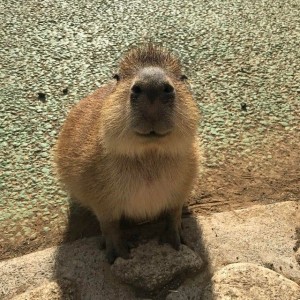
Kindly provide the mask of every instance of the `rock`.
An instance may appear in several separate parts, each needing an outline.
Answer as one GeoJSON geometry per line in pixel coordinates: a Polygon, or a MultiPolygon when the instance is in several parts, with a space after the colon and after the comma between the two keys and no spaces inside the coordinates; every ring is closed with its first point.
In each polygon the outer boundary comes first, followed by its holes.
{"type": "Polygon", "coordinates": [[[207,275],[205,271],[204,271],[192,279],[191,278],[187,279],[180,287],[174,290],[173,290],[167,295],[166,300],[197,300],[201,298],[201,294],[203,293],[204,288],[207,284],[208,283],[210,278],[207,278],[207,275]]]}
{"type": "Polygon", "coordinates": [[[27,291],[12,298],[12,300],[41,300],[39,299],[48,300],[71,300],[76,298],[75,296],[75,292],[72,288],[71,286],[65,285],[63,287],[55,282],[48,281],[33,289],[27,291]]]}
{"type": "Polygon", "coordinates": [[[19,258],[15,258],[5,261],[0,261],[0,276],[1,280],[0,289],[0,299],[13,295],[21,289],[23,291],[28,288],[37,286],[50,279],[52,275],[52,270],[54,266],[55,258],[55,252],[48,249],[47,250],[35,252],[35,253],[23,256],[19,258]]]}
{"type": "Polygon", "coordinates": [[[264,299],[273,300],[300,300],[300,286],[294,282],[271,270],[255,264],[247,263],[237,263],[228,265],[215,273],[209,285],[204,292],[201,299],[210,300],[210,299],[219,300],[233,299],[250,300],[254,299],[257,300],[266,300],[264,299]]]}
{"type": "MultiPolygon", "coordinates": [[[[33,291],[33,294],[39,295],[45,282],[55,281],[58,282],[47,286],[49,294],[60,295],[57,285],[58,284],[61,290],[66,291],[65,282],[69,282],[73,290],[78,292],[74,299],[105,299],[109,300],[120,299],[140,299],[135,296],[133,291],[127,286],[117,282],[111,274],[110,267],[105,259],[104,252],[99,250],[99,238],[88,238],[58,247],[50,248],[42,251],[38,251],[24,256],[0,262],[0,276],[1,280],[0,289],[0,299],[9,299],[25,291],[33,291]]],[[[39,299],[48,299],[41,296],[39,299]]],[[[52,299],[60,299],[54,297],[52,299]]],[[[22,300],[27,298],[21,298],[22,300]]]]}
{"type": "Polygon", "coordinates": [[[257,205],[250,208],[220,213],[214,214],[210,216],[201,216],[184,220],[184,235],[188,245],[194,249],[207,263],[208,272],[213,273],[222,267],[231,263],[244,262],[251,262],[268,267],[288,278],[296,282],[300,282],[300,266],[296,259],[294,249],[297,239],[296,228],[300,227],[300,212],[299,203],[291,201],[268,205],[257,205]]]}
{"type": "Polygon", "coordinates": [[[136,248],[131,250],[132,259],[125,260],[121,258],[117,259],[111,268],[112,272],[122,281],[142,289],[149,291],[162,287],[175,277],[181,274],[193,273],[199,271],[202,265],[202,261],[199,256],[185,245],[181,245],[181,249],[177,251],[172,248],[168,245],[159,245],[156,241],[152,240],[145,244],[141,245],[136,248]]]}
{"type": "MultiPolygon", "coordinates": [[[[296,253],[295,256],[296,260],[300,267],[300,248],[299,248],[296,253]]],[[[300,285],[300,282],[299,283],[300,285]]]]}
{"type": "MultiPolygon", "coordinates": [[[[48,249],[5,261],[0,261],[0,298],[9,299],[23,292],[31,292],[42,293],[42,286],[54,295],[53,300],[60,292],[57,285],[64,291],[60,282],[67,281],[80,299],[139,299],[134,289],[127,285],[120,283],[111,272],[124,282],[152,293],[177,286],[188,273],[199,272],[197,276],[186,280],[179,288],[168,295],[167,299],[199,299],[205,287],[205,293],[216,293],[215,286],[207,287],[211,279],[222,287],[227,280],[224,274],[231,274],[225,266],[231,263],[242,268],[234,267],[232,271],[235,277],[240,276],[241,280],[235,291],[240,291],[246,276],[248,281],[254,286],[253,280],[260,280],[259,276],[273,288],[278,288],[278,294],[284,287],[269,278],[269,274],[285,284],[288,290],[285,295],[292,297],[290,292],[297,291],[300,275],[299,229],[300,211],[298,202],[290,202],[261,206],[255,206],[245,209],[214,214],[209,216],[200,216],[184,219],[184,236],[187,243],[195,252],[186,246],[181,246],[181,250],[177,252],[168,245],[159,245],[152,240],[131,250],[132,259],[126,260],[118,258],[112,267],[106,262],[104,252],[99,250],[99,238],[84,239],[58,247],[48,249]],[[223,279],[216,282],[217,274],[223,274],[223,279]],[[254,266],[249,262],[269,268],[254,266]],[[200,270],[203,258],[205,266],[200,270]]],[[[251,298],[252,289],[249,289],[248,297],[242,299],[258,299],[259,295],[251,298]]],[[[42,294],[39,299],[47,299],[47,294],[42,294]]]]}

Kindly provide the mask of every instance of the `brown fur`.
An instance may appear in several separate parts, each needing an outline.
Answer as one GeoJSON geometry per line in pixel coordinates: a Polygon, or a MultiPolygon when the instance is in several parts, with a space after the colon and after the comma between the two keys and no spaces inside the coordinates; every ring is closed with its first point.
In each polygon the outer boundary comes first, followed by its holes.
{"type": "MultiPolygon", "coordinates": [[[[199,114],[196,104],[186,83],[180,79],[181,73],[181,68],[178,60],[163,49],[148,45],[130,51],[121,61],[119,68],[120,80],[102,87],[92,94],[79,102],[70,112],[60,133],[56,147],[55,161],[59,178],[73,197],[82,204],[92,210],[98,218],[106,241],[107,255],[111,262],[117,256],[127,257],[127,252],[121,243],[118,227],[118,223],[121,217],[127,217],[135,219],[149,219],[154,218],[164,211],[169,212],[169,235],[175,230],[175,236],[180,232],[181,210],[183,204],[191,191],[197,172],[199,161],[199,150],[196,136],[199,114]],[[132,110],[130,104],[130,89],[139,71],[143,67],[161,67],[166,73],[167,78],[175,87],[176,95],[172,117],[174,128],[168,136],[156,139],[140,138],[132,129],[132,110]]],[[[176,241],[172,237],[170,242],[174,245],[176,241]]]]}

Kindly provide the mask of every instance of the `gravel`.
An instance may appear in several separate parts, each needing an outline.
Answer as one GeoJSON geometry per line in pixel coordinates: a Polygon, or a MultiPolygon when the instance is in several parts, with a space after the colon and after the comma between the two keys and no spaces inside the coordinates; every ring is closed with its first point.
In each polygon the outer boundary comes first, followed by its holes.
{"type": "Polygon", "coordinates": [[[0,224],[1,228],[0,244],[5,245],[20,243],[36,236],[37,231],[43,237],[55,229],[59,231],[65,226],[68,211],[66,195],[58,186],[52,174],[51,161],[51,150],[62,122],[71,106],[111,78],[115,71],[121,54],[131,46],[150,39],[156,43],[164,45],[180,56],[203,115],[199,130],[202,135],[207,159],[206,166],[211,167],[222,165],[228,157],[246,157],[256,153],[263,163],[271,163],[272,155],[266,146],[288,141],[296,145],[300,140],[300,2],[296,0],[235,1],[206,0],[194,1],[125,1],[11,1],[3,0],[0,4],[1,25],[0,30],[0,197],[0,224]]]}

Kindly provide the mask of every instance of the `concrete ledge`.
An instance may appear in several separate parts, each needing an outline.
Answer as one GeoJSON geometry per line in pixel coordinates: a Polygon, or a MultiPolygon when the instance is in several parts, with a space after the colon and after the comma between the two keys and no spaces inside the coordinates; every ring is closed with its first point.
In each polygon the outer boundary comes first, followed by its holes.
{"type": "MultiPolygon", "coordinates": [[[[183,283],[175,292],[186,294],[192,291],[200,296],[205,286],[210,286],[221,273],[224,278],[226,273],[223,268],[227,265],[238,263],[251,263],[257,265],[256,269],[263,270],[262,274],[269,273],[265,268],[275,271],[279,281],[285,277],[293,281],[292,286],[297,290],[300,277],[299,250],[294,247],[300,243],[295,229],[300,227],[299,202],[285,202],[265,206],[259,205],[246,209],[214,214],[207,217],[199,216],[195,218],[188,218],[184,220],[184,233],[188,246],[196,251],[198,256],[189,250],[184,251],[180,254],[192,258],[187,260],[191,266],[196,266],[198,276],[183,283]],[[201,258],[197,264],[196,257],[200,256],[206,264],[200,271],[201,258]],[[206,272],[208,280],[199,282],[199,278],[206,272]]],[[[99,251],[99,238],[81,239],[71,244],[51,248],[33,253],[20,257],[0,262],[0,299],[10,299],[19,295],[18,300],[36,297],[41,294],[40,299],[72,299],[73,295],[80,298],[91,299],[141,299],[133,288],[123,283],[126,274],[130,273],[134,274],[134,268],[149,263],[139,253],[143,253],[143,246],[156,257],[160,252],[171,251],[161,246],[153,246],[154,241],[149,241],[145,244],[140,244],[137,249],[132,250],[133,257],[131,262],[118,262],[114,268],[119,264],[125,268],[124,272],[118,272],[118,278],[114,276],[110,266],[105,260],[103,251],[99,251]],[[67,282],[69,287],[67,296],[62,296],[62,282],[67,282]]],[[[148,280],[155,283],[155,288],[160,289],[160,284],[166,284],[155,277],[160,276],[160,272],[153,272],[141,267],[138,274],[142,277],[144,272],[146,276],[154,276],[148,280]]],[[[177,268],[164,268],[166,278],[172,278],[177,268]]],[[[250,276],[241,275],[244,281],[251,280],[250,276]]],[[[159,269],[156,263],[151,267],[159,269]]],[[[169,297],[174,297],[174,293],[170,293],[169,297]]],[[[250,274],[246,269],[245,274],[250,274]]],[[[184,264],[181,269],[185,268],[184,264]]]]}

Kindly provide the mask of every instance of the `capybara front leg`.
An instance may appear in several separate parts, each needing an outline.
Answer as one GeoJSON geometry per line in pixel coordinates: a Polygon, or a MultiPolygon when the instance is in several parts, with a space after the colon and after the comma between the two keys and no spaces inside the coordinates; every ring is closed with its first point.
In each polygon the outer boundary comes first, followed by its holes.
{"type": "Polygon", "coordinates": [[[163,243],[167,243],[171,245],[175,250],[179,250],[181,242],[182,244],[183,242],[181,226],[181,222],[182,206],[179,206],[175,208],[168,211],[166,215],[166,226],[160,240],[163,243]]]}
{"type": "Polygon", "coordinates": [[[106,257],[109,263],[112,264],[115,260],[117,257],[121,257],[125,259],[129,258],[129,249],[126,242],[122,239],[121,234],[120,224],[119,220],[114,221],[110,221],[100,220],[100,224],[102,233],[103,235],[103,239],[102,243],[105,244],[106,252],[106,257]]]}

